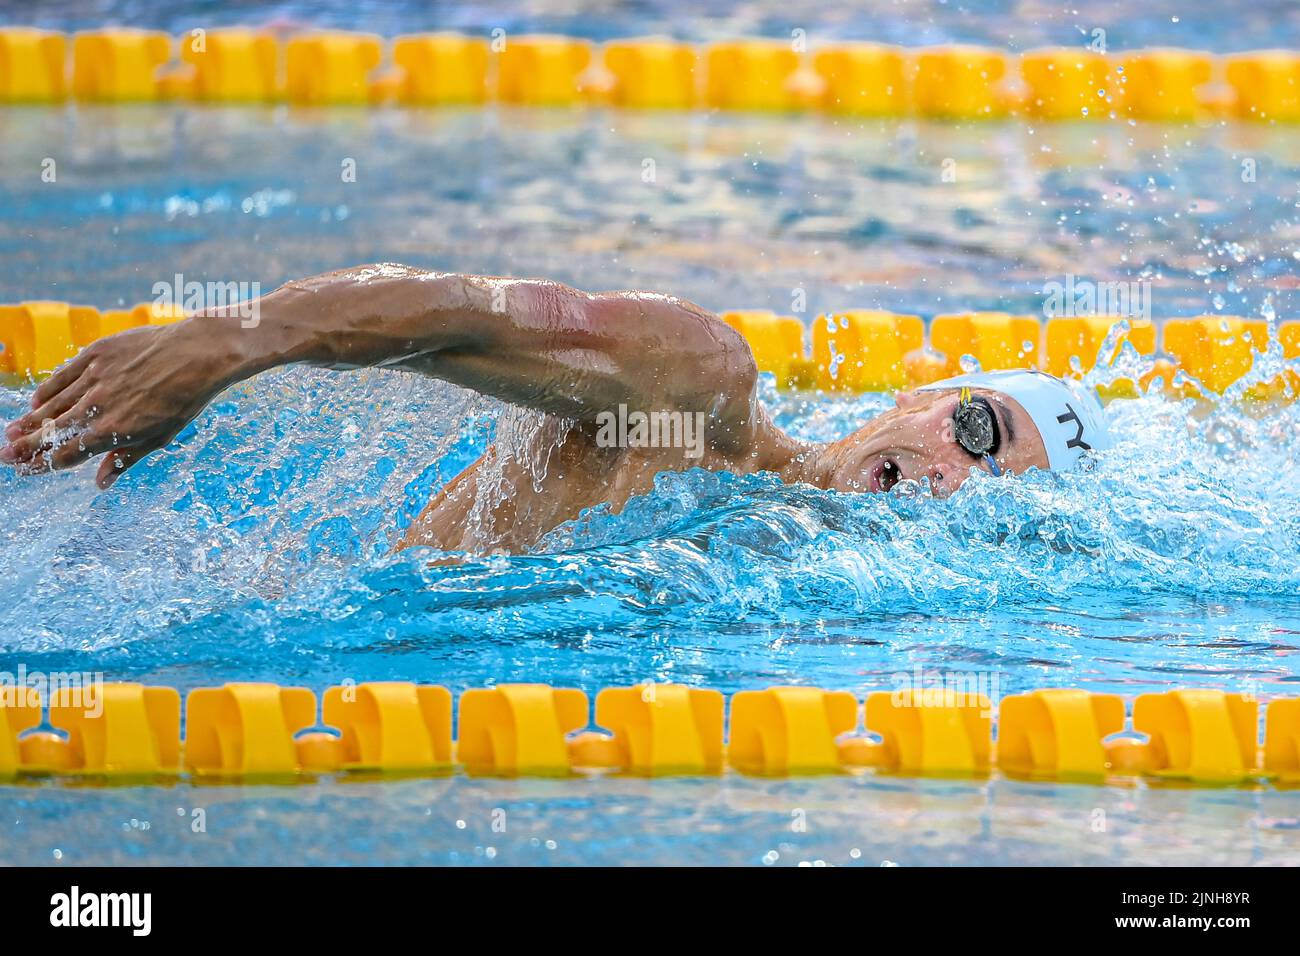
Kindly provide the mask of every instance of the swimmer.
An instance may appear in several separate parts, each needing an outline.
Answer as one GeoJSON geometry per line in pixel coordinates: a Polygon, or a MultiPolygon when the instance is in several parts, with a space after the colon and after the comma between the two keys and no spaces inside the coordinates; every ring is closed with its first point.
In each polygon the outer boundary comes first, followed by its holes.
{"type": "Polygon", "coordinates": [[[496,442],[437,493],[407,530],[401,544],[473,553],[526,551],[556,526],[603,502],[618,511],[631,497],[651,491],[656,474],[698,467],[740,473],[773,472],[785,481],[845,492],[887,492],[901,481],[927,479],[934,495],[950,495],[976,468],[997,475],[1070,468],[1088,451],[1110,445],[1104,414],[1094,394],[1042,372],[1014,371],[965,375],[899,394],[894,408],[827,445],[800,441],[778,429],[757,397],[758,370],[746,340],[708,311],[671,296],[637,292],[585,293],[554,282],[446,274],[387,264],[338,271],[289,283],[248,307],[198,314],[176,324],[135,328],[95,342],[38,385],[29,412],[7,426],[0,460],[27,474],[72,467],[103,454],[95,481],[104,489],[147,454],[164,447],[224,389],[269,368],[297,363],[338,370],[379,367],[431,376],[536,412],[537,426],[496,442]]]}

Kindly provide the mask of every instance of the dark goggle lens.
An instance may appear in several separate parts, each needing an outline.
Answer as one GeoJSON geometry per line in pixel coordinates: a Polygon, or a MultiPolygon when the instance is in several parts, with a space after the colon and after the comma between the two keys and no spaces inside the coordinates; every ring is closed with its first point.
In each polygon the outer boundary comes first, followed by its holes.
{"type": "Polygon", "coordinates": [[[961,403],[954,417],[954,434],[957,441],[964,449],[973,455],[982,456],[990,454],[997,445],[996,423],[992,410],[982,399],[974,399],[961,403]]]}

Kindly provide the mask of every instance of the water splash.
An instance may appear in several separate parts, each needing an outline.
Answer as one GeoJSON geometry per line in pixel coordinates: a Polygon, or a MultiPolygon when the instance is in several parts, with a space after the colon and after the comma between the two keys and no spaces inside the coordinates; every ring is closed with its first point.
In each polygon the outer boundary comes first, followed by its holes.
{"type": "MultiPolygon", "coordinates": [[[[6,658],[109,668],[115,673],[205,684],[216,676],[385,676],[473,682],[516,675],[532,679],[681,677],[746,687],[763,675],[841,683],[849,660],[858,680],[920,661],[1009,669],[1010,683],[1033,683],[1044,660],[1071,667],[1099,622],[1127,620],[1128,637],[1146,633],[1154,643],[1111,660],[1096,658],[1075,678],[1127,684],[1138,671],[1170,665],[1169,623],[1203,616],[1206,605],[1256,608],[1238,621],[1255,635],[1295,633],[1300,585],[1300,495],[1297,487],[1300,416],[1293,406],[1258,419],[1227,405],[1201,416],[1194,405],[1150,396],[1109,406],[1121,442],[1080,471],[997,479],[979,472],[944,501],[905,481],[892,495],[840,494],[780,483],[775,477],[693,472],[660,475],[654,493],[633,499],[619,515],[602,505],[548,534],[532,554],[441,562],[426,548],[392,555],[390,546],[436,488],[479,454],[491,436],[495,405],[414,376],[369,371],[341,376],[295,368],[265,376],[228,392],[169,449],[128,473],[111,492],[96,493],[87,470],[32,479],[0,476],[1,646],[6,658]],[[821,651],[788,649],[811,638],[821,651]]],[[[891,403],[884,395],[816,399],[778,394],[770,380],[763,389],[782,426],[811,441],[838,437],[891,403]]],[[[1267,638],[1265,660],[1248,653],[1227,668],[1236,680],[1293,680],[1294,638],[1267,638]]],[[[1173,651],[1182,680],[1204,668],[1204,654],[1173,651]]],[[[3,391],[0,414],[15,411],[24,394],[3,391]]]]}

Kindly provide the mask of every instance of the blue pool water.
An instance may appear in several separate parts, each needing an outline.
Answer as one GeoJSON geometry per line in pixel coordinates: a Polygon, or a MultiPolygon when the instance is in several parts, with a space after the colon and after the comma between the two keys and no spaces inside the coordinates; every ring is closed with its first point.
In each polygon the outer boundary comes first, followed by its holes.
{"type": "Polygon", "coordinates": [[[98,28],[106,23],[179,32],[196,27],[275,23],[378,32],[385,35],[442,29],[485,34],[496,27],[511,33],[553,32],[599,40],[651,34],[670,36],[695,43],[746,36],[788,37],[792,29],[803,29],[810,40],[853,39],[912,46],[943,43],[976,43],[1018,50],[1047,45],[1070,45],[1091,40],[1095,29],[1105,29],[1108,48],[1121,51],[1157,45],[1228,51],[1294,46],[1300,27],[1290,0],[1262,0],[1231,11],[1231,29],[1224,29],[1224,8],[1201,0],[1152,0],[1138,5],[1124,0],[1103,0],[1075,5],[1026,0],[890,0],[842,0],[832,4],[807,0],[572,0],[443,0],[437,3],[408,0],[191,0],[181,4],[144,0],[29,0],[0,3],[0,24],[15,23],[65,30],[98,28]]]}
{"type": "MultiPolygon", "coordinates": [[[[27,480],[0,472],[0,671],[75,671],[188,688],[247,678],[324,687],[345,680],[406,679],[463,688],[526,679],[595,690],[652,679],[732,691],[792,682],[864,692],[897,686],[903,675],[982,674],[997,695],[1054,685],[1133,694],[1179,686],[1219,687],[1268,697],[1300,694],[1300,412],[1205,411],[1153,397],[1111,406],[1125,440],[1086,473],[972,480],[945,502],[906,490],[887,496],[845,496],[725,474],[672,474],[617,516],[599,509],[551,534],[533,554],[433,565],[428,551],[389,552],[409,517],[496,434],[532,426],[529,416],[442,384],[390,372],[274,371],[229,391],[170,447],[100,494],[87,470],[27,480]]],[[[0,301],[46,296],[112,307],[142,301],[171,276],[262,284],[375,259],[482,273],[549,276],[588,288],[640,287],[682,294],[709,308],[790,308],[793,289],[806,290],[810,316],[853,305],[932,314],[969,307],[1038,312],[1044,282],[1076,276],[1151,280],[1155,317],[1206,313],[1295,318],[1300,131],[1236,126],[945,125],[797,118],[550,111],[319,111],[142,108],[0,111],[0,301]],[[1241,182],[1241,159],[1257,160],[1257,182],[1241,182]],[[44,158],[57,159],[58,182],[41,182],[44,158]],[[940,163],[955,159],[958,182],[940,182],[940,163]],[[656,183],[642,181],[643,159],[655,159],[656,183]],[[339,177],[347,158],[356,160],[357,182],[339,177]]],[[[930,862],[1300,862],[1300,800],[1291,792],[1128,790],[962,781],[474,781],[458,778],[365,785],[329,781],[297,788],[0,786],[0,862],[930,862]],[[808,832],[791,830],[792,811],[807,811],[808,832]],[[511,825],[493,832],[492,810],[505,808],[511,825]],[[206,810],[207,833],[190,828],[194,808],[206,810]]],[[[766,393],[782,424],[805,438],[836,438],[890,403],[883,395],[846,400],[778,395],[766,393]]],[[[0,418],[18,413],[31,389],[12,380],[0,388],[0,418]]],[[[934,29],[961,37],[967,20],[939,4],[934,29]]]]}

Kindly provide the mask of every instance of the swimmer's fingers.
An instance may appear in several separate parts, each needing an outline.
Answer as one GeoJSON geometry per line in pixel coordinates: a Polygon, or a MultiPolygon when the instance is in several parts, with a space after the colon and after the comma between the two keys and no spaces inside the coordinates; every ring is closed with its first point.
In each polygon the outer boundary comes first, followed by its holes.
{"type": "MultiPolygon", "coordinates": [[[[48,470],[51,465],[56,468],[67,467],[97,452],[82,453],[83,448],[88,448],[89,429],[87,424],[95,415],[97,410],[89,398],[84,398],[56,418],[43,418],[38,428],[29,431],[0,449],[0,462],[17,466],[24,474],[35,474],[48,470]]],[[[111,442],[101,450],[107,450],[111,442]]]]}
{"type": "Polygon", "coordinates": [[[42,428],[47,421],[56,419],[77,403],[90,387],[89,377],[83,377],[91,359],[91,349],[85,349],[36,388],[31,400],[31,410],[8,424],[5,429],[5,438],[12,443],[42,428]]]}
{"type": "Polygon", "coordinates": [[[121,474],[145,456],[163,446],[167,442],[155,442],[121,445],[115,435],[100,435],[90,429],[79,433],[73,432],[55,446],[38,444],[34,452],[14,465],[22,475],[36,475],[51,471],[71,468],[99,454],[107,452],[97,471],[95,484],[102,489],[110,488],[121,474]]]}
{"type": "Polygon", "coordinates": [[[88,367],[97,352],[93,345],[84,349],[60,367],[38,386],[31,399],[31,409],[37,410],[52,398],[77,381],[88,367]]]}
{"type": "Polygon", "coordinates": [[[63,389],[36,409],[20,417],[6,427],[5,435],[7,440],[16,443],[25,436],[49,427],[46,423],[55,422],[78,403],[83,396],[83,391],[80,387],[63,389]]]}
{"type": "Polygon", "coordinates": [[[163,446],[166,442],[132,440],[132,435],[119,433],[102,418],[90,397],[86,397],[57,419],[47,421],[40,430],[0,449],[0,461],[14,465],[21,475],[34,475],[53,470],[69,469],[105,452],[120,452],[129,448],[134,451],[128,462],[133,462],[149,452],[163,446]]]}
{"type": "Polygon", "coordinates": [[[141,445],[120,448],[109,452],[100,463],[96,476],[96,484],[101,490],[105,490],[112,486],[121,474],[129,468],[136,462],[161,446],[151,446],[141,445]]]}

